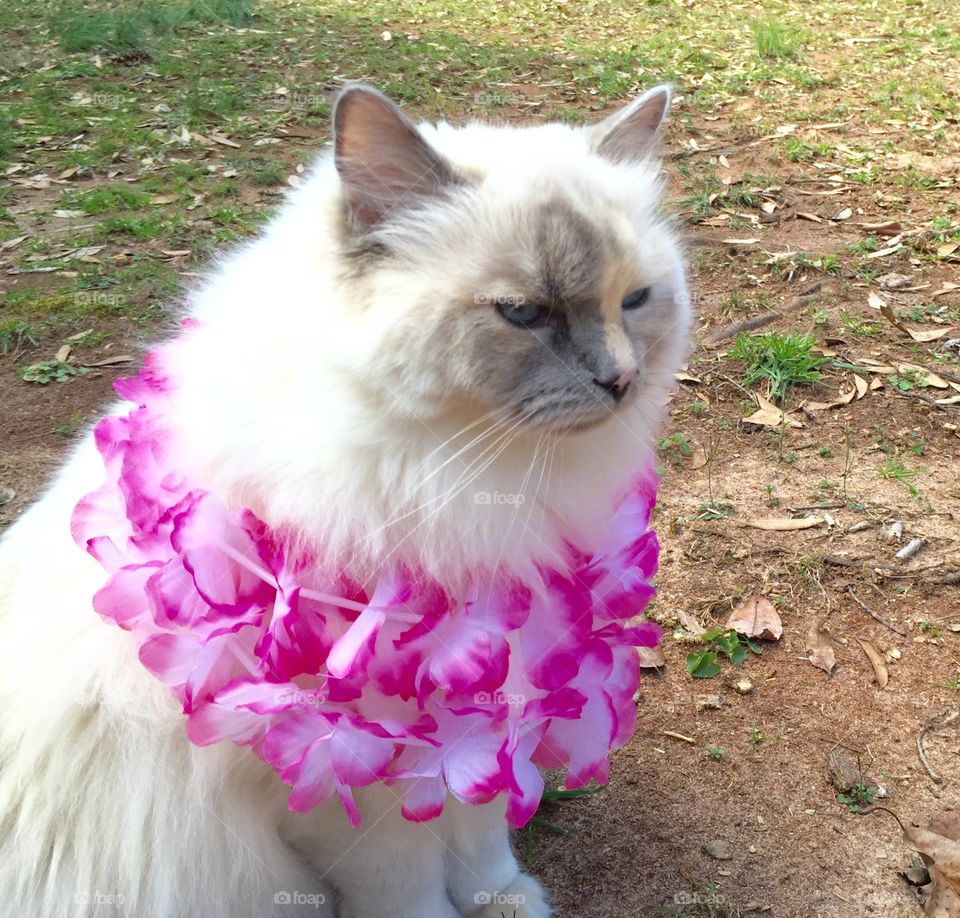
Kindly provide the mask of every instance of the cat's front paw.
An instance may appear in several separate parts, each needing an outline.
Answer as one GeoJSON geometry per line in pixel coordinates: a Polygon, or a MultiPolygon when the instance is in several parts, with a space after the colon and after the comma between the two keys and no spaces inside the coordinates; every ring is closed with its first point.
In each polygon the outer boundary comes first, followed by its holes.
{"type": "Polygon", "coordinates": [[[470,914],[470,918],[549,918],[552,912],[547,900],[545,891],[537,880],[526,874],[519,874],[514,881],[502,891],[477,893],[476,900],[481,906],[470,914]]]}

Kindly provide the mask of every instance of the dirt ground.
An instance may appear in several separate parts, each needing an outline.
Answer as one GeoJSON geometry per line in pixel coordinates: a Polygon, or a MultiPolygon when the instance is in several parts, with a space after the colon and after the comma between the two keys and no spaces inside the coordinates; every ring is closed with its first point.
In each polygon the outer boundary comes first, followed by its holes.
{"type": "MultiPolygon", "coordinates": [[[[663,477],[656,519],[664,551],[653,614],[667,626],[663,666],[645,670],[638,701],[639,725],[633,741],[614,757],[611,784],[598,794],[543,805],[543,824],[517,836],[518,848],[552,892],[559,918],[769,915],[779,918],[891,918],[923,914],[916,889],[900,874],[914,859],[898,824],[954,811],[960,802],[960,736],[955,722],[938,725],[960,706],[960,434],[960,346],[945,347],[960,331],[960,119],[915,105],[910,116],[879,117],[865,90],[841,82],[817,90],[815,122],[779,117],[798,91],[774,79],[728,99],[697,96],[694,85],[682,86],[664,148],[671,206],[687,242],[698,321],[696,347],[674,399],[659,450],[663,477]],[[711,335],[773,310],[782,314],[753,331],[810,333],[825,359],[820,383],[793,387],[771,425],[749,423],[766,389],[744,383],[744,364],[730,356],[731,335],[711,344],[711,335]],[[783,622],[783,637],[713,678],[692,678],[686,665],[699,631],[724,626],[730,612],[754,594],[770,599],[783,622]],[[827,763],[838,752],[861,771],[879,809],[863,816],[841,802],[827,763]],[[811,629],[834,650],[836,663],[830,674],[809,661],[811,629]],[[810,528],[756,529],[763,518],[814,520],[810,528]],[[915,536],[923,547],[905,562],[893,555],[915,536]],[[916,739],[927,728],[924,748],[935,778],[921,764],[916,739]],[[885,541],[880,528],[900,521],[901,540],[885,541]],[[895,326],[876,305],[889,305],[895,326]]],[[[3,202],[9,231],[0,245],[0,319],[35,319],[26,338],[12,324],[0,360],[0,531],[36,497],[77,435],[109,400],[112,379],[134,369],[141,347],[171,322],[174,287],[190,284],[212,246],[196,247],[224,224],[204,202],[175,239],[107,235],[102,250],[44,273],[17,273],[52,262],[27,258],[21,236],[63,249],[63,191],[142,181],[142,162],[116,157],[114,175],[98,168],[50,181],[11,181],[38,173],[57,176],[58,154],[47,142],[21,154],[3,202]],[[142,264],[145,258],[166,272],[137,274],[119,309],[89,310],[89,299],[61,299],[72,278],[106,275],[142,264]],[[64,362],[89,370],[63,383],[27,383],[20,371],[69,345],[64,362]]],[[[204,169],[223,170],[226,157],[265,157],[285,175],[310,158],[325,130],[291,116],[280,146],[207,144],[193,154],[204,169]]],[[[236,204],[261,217],[275,207],[282,189],[250,182],[242,173],[234,179],[236,204]]],[[[527,78],[496,113],[501,119],[543,118],[535,102],[551,94],[527,78]]],[[[860,48],[810,50],[809,67],[837,72],[860,48]]],[[[956,73],[955,56],[941,64],[956,73]]]]}

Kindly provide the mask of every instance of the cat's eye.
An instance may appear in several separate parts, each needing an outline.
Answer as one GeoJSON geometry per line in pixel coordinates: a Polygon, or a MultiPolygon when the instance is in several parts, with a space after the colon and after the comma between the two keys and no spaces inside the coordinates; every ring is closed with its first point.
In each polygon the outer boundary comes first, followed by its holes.
{"type": "Polygon", "coordinates": [[[545,307],[531,304],[504,302],[497,302],[497,309],[504,318],[512,324],[526,328],[535,327],[543,324],[548,316],[548,311],[545,307]]]}
{"type": "Polygon", "coordinates": [[[631,292],[624,297],[621,305],[623,310],[630,310],[640,308],[649,300],[650,292],[650,288],[648,287],[631,292]]]}

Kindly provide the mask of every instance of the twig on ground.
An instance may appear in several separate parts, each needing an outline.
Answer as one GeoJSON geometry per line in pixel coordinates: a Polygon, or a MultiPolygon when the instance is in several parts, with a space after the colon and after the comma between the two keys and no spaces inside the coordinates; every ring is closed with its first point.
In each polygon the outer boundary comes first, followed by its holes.
{"type": "Polygon", "coordinates": [[[827,280],[821,280],[811,285],[794,298],[781,306],[780,309],[742,320],[715,331],[706,341],[706,345],[714,345],[733,337],[742,332],[754,330],[763,327],[783,318],[788,314],[795,311],[816,301],[818,292],[827,284],[827,280]]]}
{"type": "Polygon", "coordinates": [[[887,621],[881,616],[873,610],[868,607],[857,595],[852,586],[848,586],[847,591],[851,598],[869,615],[876,621],[895,633],[903,637],[907,637],[906,632],[899,627],[887,621]]]}
{"type": "Polygon", "coordinates": [[[921,764],[931,779],[938,784],[942,783],[943,779],[931,766],[924,749],[924,736],[933,729],[944,728],[960,718],[960,708],[946,714],[940,714],[919,731],[916,740],[916,744],[921,764]]]}

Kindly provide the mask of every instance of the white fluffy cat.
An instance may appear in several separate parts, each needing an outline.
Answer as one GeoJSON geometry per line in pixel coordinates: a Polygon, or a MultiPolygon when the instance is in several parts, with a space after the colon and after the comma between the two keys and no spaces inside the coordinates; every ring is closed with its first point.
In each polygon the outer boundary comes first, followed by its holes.
{"type": "MultiPolygon", "coordinates": [[[[448,584],[478,565],[527,573],[569,538],[589,545],[602,537],[614,498],[647,455],[673,376],[686,350],[690,315],[681,255],[673,233],[657,209],[661,185],[652,149],[670,98],[666,87],[652,90],[610,118],[590,127],[412,125],[390,101],[366,86],[347,86],[334,111],[335,144],[264,232],[223,260],[189,298],[187,312],[199,325],[169,351],[178,383],[171,415],[179,464],[192,480],[327,551],[361,583],[388,557],[410,560],[448,584]]],[[[472,807],[450,799],[440,818],[418,825],[401,818],[397,796],[382,784],[357,792],[364,823],[354,830],[336,801],[299,815],[287,810],[288,790],[270,767],[230,742],[199,749],[187,741],[177,700],[139,662],[128,634],[104,622],[90,606],[105,571],[71,539],[70,517],[77,500],[100,484],[105,471],[88,435],[43,498],[4,535],[0,556],[0,911],[21,916],[131,915],[140,918],[233,918],[304,915],[346,918],[453,918],[507,914],[535,918],[551,913],[539,883],[521,872],[511,851],[502,802],[472,807]]]]}

